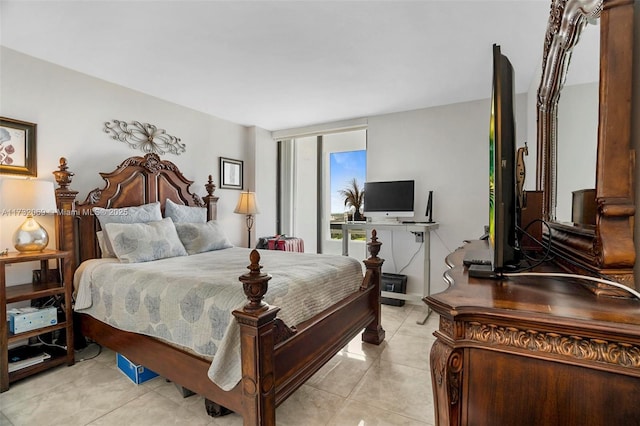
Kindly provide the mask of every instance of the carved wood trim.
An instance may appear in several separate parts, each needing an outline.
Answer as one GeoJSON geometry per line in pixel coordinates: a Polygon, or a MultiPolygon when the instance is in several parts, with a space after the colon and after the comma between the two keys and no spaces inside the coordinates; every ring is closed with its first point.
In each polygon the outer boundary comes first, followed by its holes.
{"type": "Polygon", "coordinates": [[[556,355],[567,360],[583,362],[593,364],[601,364],[635,370],[634,375],[640,376],[640,346],[624,342],[607,341],[602,339],[581,337],[575,335],[541,331],[474,322],[468,322],[465,328],[465,339],[491,345],[492,347],[499,346],[513,348],[533,352],[556,355]]]}
{"type": "Polygon", "coordinates": [[[246,268],[250,270],[250,272],[243,275],[238,279],[243,283],[243,289],[246,296],[249,301],[243,308],[245,312],[258,312],[268,310],[268,305],[262,300],[268,289],[268,282],[272,277],[269,275],[261,272],[262,266],[259,264],[260,258],[259,252],[255,249],[250,252],[250,265],[246,268]]]}
{"type": "Polygon", "coordinates": [[[463,363],[463,356],[462,351],[456,350],[439,340],[436,340],[432,347],[430,355],[430,361],[434,401],[436,407],[435,418],[435,423],[439,425],[457,425],[459,422],[461,407],[463,363]]]}
{"type": "Polygon", "coordinates": [[[452,338],[454,338],[454,322],[442,316],[440,316],[439,325],[439,330],[444,334],[452,338]]]}
{"type": "Polygon", "coordinates": [[[288,327],[280,318],[276,318],[274,322],[274,340],[276,345],[285,341],[297,333],[296,327],[288,327]]]}
{"type": "Polygon", "coordinates": [[[441,342],[437,340],[433,344],[430,356],[430,363],[433,376],[434,380],[434,385],[442,386],[445,380],[445,371],[448,357],[452,350],[452,348],[441,342]]]}

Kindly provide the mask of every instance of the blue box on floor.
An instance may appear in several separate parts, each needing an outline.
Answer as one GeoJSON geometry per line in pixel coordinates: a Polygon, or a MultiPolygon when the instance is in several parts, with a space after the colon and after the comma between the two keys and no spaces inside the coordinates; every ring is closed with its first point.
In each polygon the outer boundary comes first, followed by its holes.
{"type": "Polygon", "coordinates": [[[121,371],[135,383],[140,384],[158,376],[158,374],[148,369],[141,365],[135,364],[121,354],[117,353],[117,368],[121,371]]]}

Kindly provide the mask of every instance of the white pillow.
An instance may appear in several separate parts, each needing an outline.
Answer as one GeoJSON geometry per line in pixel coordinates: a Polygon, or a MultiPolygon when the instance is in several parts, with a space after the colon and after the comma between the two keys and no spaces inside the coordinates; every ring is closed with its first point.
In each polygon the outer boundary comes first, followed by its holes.
{"type": "MultiPolygon", "coordinates": [[[[163,220],[159,202],[155,202],[139,206],[109,209],[98,207],[91,208],[94,214],[98,219],[101,227],[104,232],[108,234],[104,226],[109,223],[143,223],[163,220]]],[[[105,243],[105,250],[101,249],[103,254],[102,257],[116,257],[110,242],[110,238],[106,234],[105,243]]]]}
{"type": "Polygon", "coordinates": [[[96,236],[100,250],[101,250],[101,257],[104,258],[113,258],[117,257],[113,253],[109,251],[109,248],[105,239],[105,236],[104,231],[96,231],[96,236]]]}
{"type": "Polygon", "coordinates": [[[137,263],[172,257],[188,255],[179,238],[171,218],[166,218],[160,221],[144,223],[105,223],[106,234],[117,257],[122,263],[137,263]]]}
{"type": "Polygon", "coordinates": [[[167,198],[165,205],[165,217],[170,217],[174,223],[206,223],[207,219],[207,209],[202,207],[195,207],[178,204],[167,198]]]}
{"type": "Polygon", "coordinates": [[[215,221],[211,221],[204,223],[176,223],[175,226],[179,237],[188,254],[195,254],[203,252],[223,249],[233,247],[224,233],[220,224],[215,221]]]}

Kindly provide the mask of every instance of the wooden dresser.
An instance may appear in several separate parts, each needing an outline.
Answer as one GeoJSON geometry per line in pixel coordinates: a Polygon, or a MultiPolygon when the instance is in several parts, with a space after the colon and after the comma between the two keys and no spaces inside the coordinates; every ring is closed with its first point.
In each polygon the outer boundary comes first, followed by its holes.
{"type": "MultiPolygon", "coordinates": [[[[426,297],[424,301],[441,317],[430,359],[437,425],[536,425],[640,425],[640,300],[597,296],[574,279],[542,277],[513,277],[502,281],[470,278],[462,264],[465,250],[481,248],[484,242],[473,241],[446,257],[450,269],[444,276],[451,286],[443,292],[426,297]]],[[[553,271],[549,265],[536,271],[553,271]]]]}

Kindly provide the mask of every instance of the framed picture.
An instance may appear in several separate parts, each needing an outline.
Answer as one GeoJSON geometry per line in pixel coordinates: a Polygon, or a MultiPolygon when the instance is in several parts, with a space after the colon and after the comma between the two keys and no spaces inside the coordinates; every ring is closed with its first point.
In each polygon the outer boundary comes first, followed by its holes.
{"type": "Polygon", "coordinates": [[[220,174],[220,188],[243,190],[243,161],[220,157],[220,162],[219,166],[220,174]]]}
{"type": "Polygon", "coordinates": [[[0,173],[37,177],[36,141],[36,124],[2,117],[0,117],[0,173]]]}

